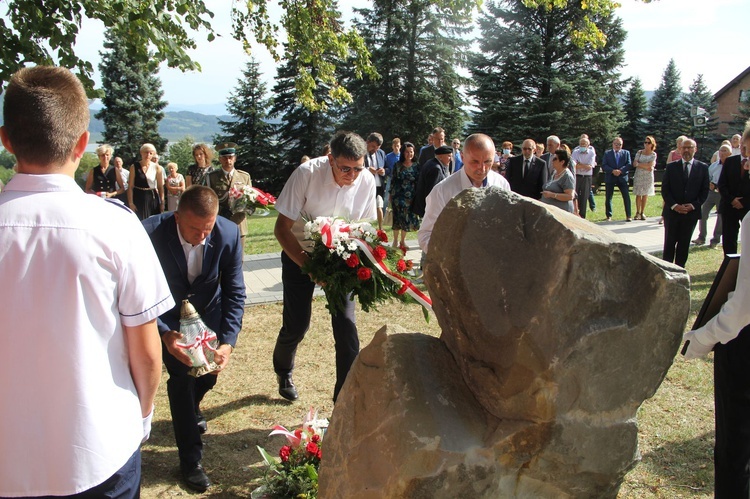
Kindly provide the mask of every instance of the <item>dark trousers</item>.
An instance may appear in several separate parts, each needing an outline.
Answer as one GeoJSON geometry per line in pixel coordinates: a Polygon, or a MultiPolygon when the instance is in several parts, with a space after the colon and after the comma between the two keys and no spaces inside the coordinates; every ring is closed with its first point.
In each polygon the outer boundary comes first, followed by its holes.
{"type": "Polygon", "coordinates": [[[579,214],[582,218],[586,218],[587,206],[588,199],[591,192],[592,176],[584,175],[576,175],[576,180],[575,189],[578,199],[578,204],[579,214]]]}
{"type": "Polygon", "coordinates": [[[613,176],[613,180],[606,182],[605,189],[605,213],[606,217],[612,217],[612,200],[615,186],[618,188],[622,196],[627,219],[631,217],[631,202],[629,194],[629,190],[628,181],[626,176],[622,175],[618,177],[613,176]]]}
{"type": "MultiPolygon", "coordinates": [[[[283,251],[281,255],[282,267],[283,299],[283,323],[277,339],[273,355],[273,363],[276,374],[283,376],[290,375],[294,368],[297,346],[303,339],[310,325],[312,300],[315,284],[283,251]]],[[[336,359],[336,380],[333,397],[335,401],[351,366],[359,352],[359,342],[355,314],[355,304],[353,300],[349,300],[343,312],[331,313],[331,321],[335,343],[336,359]]]]}
{"type": "Polygon", "coordinates": [[[736,254],[738,247],[738,239],[740,228],[740,223],[748,210],[745,209],[739,210],[725,204],[722,211],[722,241],[724,254],[736,254]]]}
{"type": "Polygon", "coordinates": [[[715,446],[714,453],[715,475],[715,497],[719,499],[750,498],[750,326],[746,326],[736,338],[726,344],[716,344],[714,351],[715,415],[715,446]]]}
{"type": "Polygon", "coordinates": [[[139,448],[118,471],[102,483],[83,492],[76,494],[65,496],[40,496],[35,499],[136,499],[140,497],[141,470],[141,452],[139,448]]]}
{"type": "MultiPolygon", "coordinates": [[[[684,268],[688,258],[688,254],[692,235],[698,220],[695,211],[685,215],[674,212],[664,215],[664,221],[665,236],[663,252],[663,259],[684,268]]],[[[670,209],[667,206],[665,210],[670,209]]]]}
{"type": "Polygon", "coordinates": [[[202,459],[202,440],[197,424],[196,410],[206,393],[216,384],[217,376],[212,374],[206,374],[198,378],[193,377],[188,374],[190,368],[173,357],[163,345],[163,360],[170,376],[167,382],[167,391],[176,443],[181,463],[187,466],[193,465],[202,459]]]}

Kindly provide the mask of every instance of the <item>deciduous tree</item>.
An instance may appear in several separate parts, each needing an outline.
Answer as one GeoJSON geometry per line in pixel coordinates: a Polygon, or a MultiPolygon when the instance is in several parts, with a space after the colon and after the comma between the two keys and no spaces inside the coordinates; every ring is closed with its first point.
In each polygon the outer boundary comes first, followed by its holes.
{"type": "MultiPolygon", "coordinates": [[[[187,53],[196,46],[192,34],[202,31],[210,42],[216,36],[211,24],[212,13],[202,0],[153,0],[137,2],[130,0],[81,0],[74,2],[66,0],[8,0],[0,3],[0,81],[6,81],[17,68],[30,64],[57,64],[76,69],[82,79],[91,90],[94,86],[91,76],[93,71],[92,62],[81,59],[74,49],[83,18],[101,20],[106,31],[127,29],[130,36],[125,41],[124,49],[139,63],[166,61],[170,67],[192,70],[201,68],[187,53]],[[150,46],[156,49],[152,55],[148,53],[150,46]]],[[[286,33],[286,44],[283,58],[287,60],[294,54],[300,55],[319,80],[325,82],[329,99],[340,103],[349,99],[348,91],[338,83],[335,71],[325,61],[324,54],[336,51],[342,58],[351,53],[356,75],[374,74],[367,48],[355,30],[345,30],[337,16],[338,5],[336,0],[277,0],[285,13],[279,25],[271,21],[268,12],[269,0],[232,2],[233,36],[243,42],[248,50],[252,39],[266,46],[279,61],[283,57],[276,51],[281,27],[286,33]]],[[[575,43],[601,46],[607,38],[591,19],[613,10],[620,4],[615,0],[588,0],[580,4],[587,12],[571,33],[575,43]]],[[[314,85],[310,74],[300,73],[295,77],[296,93],[299,101],[313,111],[324,101],[315,98],[314,85]]],[[[467,15],[483,2],[479,0],[429,0],[437,9],[457,15],[467,15]]],[[[523,0],[529,8],[543,5],[563,10],[571,0],[523,0]]]]}

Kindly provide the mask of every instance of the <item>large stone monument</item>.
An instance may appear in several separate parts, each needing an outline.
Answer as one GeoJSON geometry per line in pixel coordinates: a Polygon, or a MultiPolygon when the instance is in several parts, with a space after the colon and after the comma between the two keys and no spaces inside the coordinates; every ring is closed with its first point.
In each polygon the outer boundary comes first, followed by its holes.
{"type": "Polygon", "coordinates": [[[636,412],[641,403],[655,393],[677,353],[689,310],[689,279],[684,270],[648,255],[620,241],[613,233],[562,211],[516,195],[490,188],[467,190],[449,203],[439,218],[432,236],[424,274],[442,332],[440,339],[389,326],[382,328],[358,357],[339,396],[325,444],[320,480],[320,498],[590,498],[615,498],[624,476],[638,460],[636,412]]]}

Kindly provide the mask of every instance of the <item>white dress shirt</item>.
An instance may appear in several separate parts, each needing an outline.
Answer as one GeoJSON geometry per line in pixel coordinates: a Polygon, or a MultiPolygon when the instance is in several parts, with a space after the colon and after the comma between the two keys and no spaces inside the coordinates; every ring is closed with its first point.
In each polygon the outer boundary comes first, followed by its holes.
{"type": "Polygon", "coordinates": [[[128,209],[98,197],[85,194],[71,177],[59,174],[41,175],[16,174],[0,195],[0,304],[0,341],[8,353],[0,364],[0,396],[3,406],[0,434],[0,496],[73,495],[100,484],[124,465],[140,445],[143,434],[140,402],[130,370],[123,326],[135,327],[149,322],[175,305],[152,243],[137,218],[128,209]]]}
{"type": "Polygon", "coordinates": [[[178,236],[181,243],[187,264],[188,281],[192,284],[197,276],[201,275],[202,269],[203,254],[204,252],[206,239],[203,239],[199,244],[195,245],[188,242],[183,238],[178,225],[178,236]]]}
{"type": "Polygon", "coordinates": [[[299,166],[290,176],[277,200],[275,207],[278,212],[295,222],[292,228],[292,232],[305,250],[312,250],[313,243],[304,239],[304,229],[305,219],[310,220],[319,216],[340,217],[350,221],[373,220],[377,217],[376,207],[375,180],[368,171],[361,171],[351,185],[340,186],[336,183],[328,157],[324,156],[309,161],[299,166]]]}
{"type": "MultiPolygon", "coordinates": [[[[475,187],[463,168],[437,184],[426,198],[426,206],[425,213],[418,234],[418,241],[421,249],[426,253],[428,250],[429,242],[434,225],[439,215],[450,200],[457,195],[467,189],[475,187]]],[[[486,186],[496,186],[504,190],[511,191],[510,186],[507,180],[501,175],[490,169],[487,176],[486,186]]]]}

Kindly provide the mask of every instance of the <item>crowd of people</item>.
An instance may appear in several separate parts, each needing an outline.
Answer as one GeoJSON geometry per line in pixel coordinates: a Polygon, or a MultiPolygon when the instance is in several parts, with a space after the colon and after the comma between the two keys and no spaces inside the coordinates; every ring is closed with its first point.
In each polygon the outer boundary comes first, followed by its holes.
{"type": "MultiPolygon", "coordinates": [[[[0,140],[17,157],[17,173],[0,195],[0,241],[6,265],[0,266],[1,331],[24,331],[24,339],[35,347],[34,369],[28,370],[28,356],[10,355],[0,366],[0,377],[16,382],[0,384],[0,399],[15,401],[0,427],[0,496],[47,496],[102,497],[120,490],[120,497],[138,497],[140,482],[140,446],[149,436],[162,361],[168,371],[167,393],[182,477],[191,490],[206,491],[212,484],[203,467],[203,434],[209,427],[199,405],[217,381],[216,373],[227,367],[242,327],[246,295],[242,266],[247,212],[234,213],[229,198],[230,189],[252,184],[249,174],[235,168],[237,144],[217,144],[220,168],[211,167],[213,149],[201,143],[192,148],[195,161],[184,179],[173,162],[161,168],[153,144],[142,145],[139,159],[126,169],[107,144],[97,148],[99,163],[89,174],[83,192],[72,179],[88,143],[89,108],[82,85],[69,70],[36,65],[16,72],[6,90],[0,140]],[[180,344],[180,309],[188,299],[218,339],[213,355],[219,371],[198,377],[190,376],[191,361],[180,344]],[[48,309],[44,314],[29,313],[28,303],[42,301],[48,309]]],[[[435,127],[425,147],[393,138],[390,153],[382,152],[383,136],[374,131],[364,139],[353,132],[336,132],[324,155],[304,161],[290,176],[276,202],[275,236],[282,248],[283,320],[271,359],[282,398],[292,401],[300,396],[293,379],[297,349],[312,322],[312,295],[316,283],[303,271],[312,245],[304,236],[305,220],[321,216],[377,221],[381,230],[392,215],[393,244],[406,252],[406,236],[414,231],[426,256],[434,224],[447,203],[464,189],[493,187],[531,198],[584,218],[592,200],[591,181],[597,162],[596,152],[584,133],[573,151],[553,134],[544,146],[526,138],[516,156],[509,141],[498,151],[492,138],[480,133],[446,144],[444,129],[435,127]]],[[[737,144],[722,145],[711,167],[695,159],[696,141],[681,136],[667,166],[662,186],[666,260],[684,266],[695,225],[709,213],[703,209],[709,195],[722,214],[721,235],[725,252],[736,252],[738,229],[750,240],[750,228],[743,222],[750,193],[749,126],[737,144]]],[[[650,135],[633,159],[618,136],[602,157],[606,188],[606,218],[611,219],[614,187],[622,193],[627,220],[642,220],[648,196],[654,195],[655,140],[650,135]],[[633,172],[637,211],[631,219],[628,175],[633,172]]],[[[746,299],[750,286],[750,262],[741,260],[736,293],[717,319],[686,337],[691,341],[688,357],[704,356],[718,342],[746,357],[744,325],[750,321],[746,299]]],[[[329,311],[335,344],[336,378],[332,394],[335,402],[360,348],[353,300],[341,311],[329,311]]],[[[738,480],[737,462],[750,465],[750,438],[723,443],[723,461],[717,459],[717,491],[720,469],[736,482],[750,483],[747,476],[738,480]]],[[[748,416],[747,383],[723,388],[726,406],[748,416]]],[[[745,425],[728,417],[721,422],[723,432],[747,434],[745,425]]],[[[747,375],[744,363],[726,362],[730,376],[747,375]]]]}

